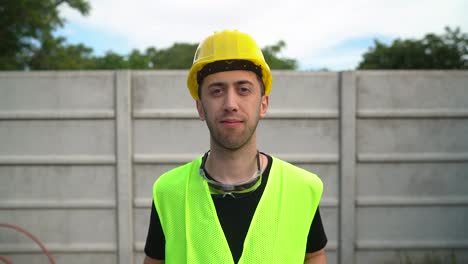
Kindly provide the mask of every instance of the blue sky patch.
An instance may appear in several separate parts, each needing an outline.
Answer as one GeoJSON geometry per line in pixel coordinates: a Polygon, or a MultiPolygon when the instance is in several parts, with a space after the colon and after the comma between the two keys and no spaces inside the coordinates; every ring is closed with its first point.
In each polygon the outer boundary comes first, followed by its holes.
{"type": "Polygon", "coordinates": [[[59,29],[55,33],[56,36],[61,36],[65,37],[68,44],[79,44],[81,43],[93,49],[93,54],[98,56],[102,56],[108,51],[112,51],[117,53],[121,55],[125,55],[129,53],[133,49],[128,44],[128,42],[125,38],[106,32],[91,29],[86,27],[82,27],[76,24],[69,22],[65,24],[64,28],[59,29]]]}
{"type": "Polygon", "coordinates": [[[343,41],[336,45],[328,47],[327,49],[323,50],[316,56],[310,59],[312,63],[305,65],[300,65],[300,70],[330,70],[334,71],[345,70],[352,70],[356,68],[361,60],[363,55],[370,47],[374,45],[374,38],[384,43],[389,44],[393,41],[393,38],[382,36],[367,36],[369,37],[364,37],[349,39],[343,41]]]}

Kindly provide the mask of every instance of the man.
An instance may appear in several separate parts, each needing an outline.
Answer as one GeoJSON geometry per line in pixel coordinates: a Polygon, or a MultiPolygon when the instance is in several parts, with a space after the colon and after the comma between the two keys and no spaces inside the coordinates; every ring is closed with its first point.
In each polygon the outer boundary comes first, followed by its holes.
{"type": "Polygon", "coordinates": [[[244,33],[226,30],[211,35],[199,45],[187,81],[189,91],[195,100],[200,119],[206,122],[210,133],[210,149],[204,156],[161,175],[153,185],[153,203],[147,241],[145,247],[145,263],[275,263],[326,263],[324,248],[327,241],[318,210],[318,205],[322,192],[322,182],[317,176],[279,159],[257,151],[256,128],[259,120],[266,116],[272,82],[271,73],[258,46],[250,36],[244,33]]]}

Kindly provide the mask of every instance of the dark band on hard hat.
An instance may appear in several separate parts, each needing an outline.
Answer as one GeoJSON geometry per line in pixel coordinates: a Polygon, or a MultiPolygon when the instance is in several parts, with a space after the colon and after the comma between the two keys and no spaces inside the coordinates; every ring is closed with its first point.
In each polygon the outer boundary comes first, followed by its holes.
{"type": "Polygon", "coordinates": [[[209,75],[212,74],[225,71],[241,70],[245,70],[254,72],[262,79],[262,70],[260,66],[253,63],[253,62],[246,60],[222,60],[206,64],[197,74],[197,82],[199,86],[204,78],[209,75]]]}

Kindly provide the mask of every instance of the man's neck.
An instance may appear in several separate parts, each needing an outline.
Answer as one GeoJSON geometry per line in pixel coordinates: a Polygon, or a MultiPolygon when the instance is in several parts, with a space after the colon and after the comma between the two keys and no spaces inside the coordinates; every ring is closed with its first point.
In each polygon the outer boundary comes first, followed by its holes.
{"type": "MultiPolygon", "coordinates": [[[[257,163],[257,150],[256,145],[249,146],[245,146],[237,150],[228,150],[223,148],[215,147],[212,145],[210,153],[206,162],[205,168],[213,179],[226,184],[235,184],[246,181],[256,176],[258,168],[257,163]]],[[[259,157],[261,162],[259,162],[263,165],[262,161],[263,157],[259,157]]]]}

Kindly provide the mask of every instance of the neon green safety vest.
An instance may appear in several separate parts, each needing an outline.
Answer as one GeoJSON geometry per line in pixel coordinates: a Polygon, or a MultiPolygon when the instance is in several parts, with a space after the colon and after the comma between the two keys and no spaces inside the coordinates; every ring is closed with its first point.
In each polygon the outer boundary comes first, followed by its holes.
{"type": "MultiPolygon", "coordinates": [[[[322,182],[316,175],[274,157],[266,187],[257,207],[244,242],[243,251],[238,263],[246,264],[251,263],[257,264],[264,263],[304,263],[308,233],[323,190],[322,182]]],[[[158,212],[166,241],[165,252],[165,260],[167,264],[177,263],[203,264],[212,263],[234,263],[230,249],[217,216],[216,210],[207,184],[199,174],[201,157],[193,161],[170,171],[160,176],[153,186],[153,193],[154,203],[158,212]]]]}

